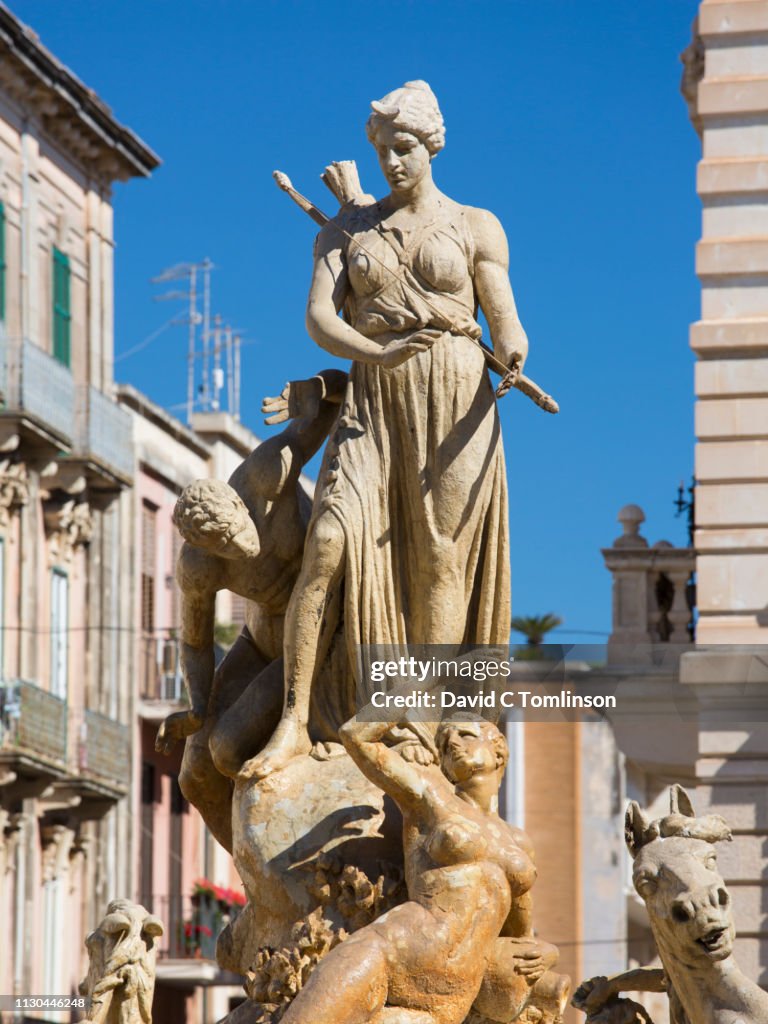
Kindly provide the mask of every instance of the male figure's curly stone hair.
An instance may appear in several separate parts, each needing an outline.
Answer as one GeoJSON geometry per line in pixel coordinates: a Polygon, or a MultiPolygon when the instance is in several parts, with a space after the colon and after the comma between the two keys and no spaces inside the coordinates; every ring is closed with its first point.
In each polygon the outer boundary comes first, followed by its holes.
{"type": "Polygon", "coordinates": [[[387,121],[393,122],[398,129],[415,135],[427,148],[431,156],[435,155],[445,146],[445,126],[436,97],[426,81],[416,80],[405,83],[402,87],[387,94],[379,101],[371,102],[372,112],[367,121],[366,130],[369,141],[375,144],[376,134],[383,123],[387,121]]]}
{"type": "Polygon", "coordinates": [[[213,543],[224,546],[248,524],[250,517],[247,508],[238,494],[229,484],[212,479],[194,481],[183,490],[175,505],[172,518],[183,538],[195,546],[207,548],[213,543]]]}
{"type": "MultiPolygon", "coordinates": [[[[449,728],[461,725],[470,722],[480,724],[485,735],[492,742],[499,766],[503,769],[507,764],[509,757],[509,749],[505,737],[496,725],[479,715],[471,712],[460,712],[444,720],[439,724],[435,733],[435,742],[439,755],[442,761],[445,747],[445,738],[449,728]]],[[[449,780],[455,782],[455,778],[449,780]]]]}

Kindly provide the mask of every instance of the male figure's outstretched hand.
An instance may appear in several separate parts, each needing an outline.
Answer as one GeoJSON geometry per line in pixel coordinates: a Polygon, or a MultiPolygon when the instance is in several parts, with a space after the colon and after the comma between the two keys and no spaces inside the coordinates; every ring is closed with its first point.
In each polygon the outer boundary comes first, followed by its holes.
{"type": "Polygon", "coordinates": [[[265,424],[272,425],[282,423],[289,419],[315,419],[319,412],[320,403],[324,400],[336,404],[341,401],[348,376],[343,371],[333,370],[326,370],[308,379],[288,381],[279,396],[263,398],[262,411],[265,417],[265,424]]]}

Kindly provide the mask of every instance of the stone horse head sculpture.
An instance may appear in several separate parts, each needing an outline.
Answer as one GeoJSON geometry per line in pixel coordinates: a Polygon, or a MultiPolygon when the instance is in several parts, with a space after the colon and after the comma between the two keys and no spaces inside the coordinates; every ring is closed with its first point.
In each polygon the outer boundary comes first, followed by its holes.
{"type": "Polygon", "coordinates": [[[633,861],[633,882],[646,907],[663,970],[641,969],[611,978],[596,978],[584,983],[574,995],[574,1006],[587,1011],[589,1024],[616,1024],[650,1019],[640,1005],[618,997],[622,991],[668,992],[671,1024],[764,1024],[768,1019],[768,995],[740,971],[733,956],[735,930],[730,897],[717,865],[716,842],[732,840],[730,828],[720,815],[697,817],[689,797],[681,786],[673,786],[670,791],[670,814],[650,821],[635,801],[628,806],[625,822],[625,839],[633,861]]]}
{"type": "Polygon", "coordinates": [[[647,909],[655,941],[663,963],[683,964],[691,970],[705,969],[732,956],[735,933],[729,894],[718,869],[715,842],[731,839],[731,830],[722,818],[715,815],[697,819],[687,793],[678,785],[670,790],[670,814],[659,820],[648,822],[638,804],[631,803],[626,813],[625,836],[628,848],[634,860],[633,882],[647,909]]]}

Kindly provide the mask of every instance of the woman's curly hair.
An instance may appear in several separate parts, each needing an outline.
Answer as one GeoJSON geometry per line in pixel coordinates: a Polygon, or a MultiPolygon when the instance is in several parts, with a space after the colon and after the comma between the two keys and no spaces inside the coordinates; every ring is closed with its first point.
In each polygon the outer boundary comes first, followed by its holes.
{"type": "Polygon", "coordinates": [[[415,80],[406,83],[401,87],[387,94],[380,100],[371,103],[372,111],[366,124],[366,130],[369,141],[375,144],[375,139],[379,129],[384,122],[392,122],[400,130],[413,134],[425,145],[431,156],[435,155],[445,146],[445,126],[436,98],[429,85],[425,81],[415,80]]]}

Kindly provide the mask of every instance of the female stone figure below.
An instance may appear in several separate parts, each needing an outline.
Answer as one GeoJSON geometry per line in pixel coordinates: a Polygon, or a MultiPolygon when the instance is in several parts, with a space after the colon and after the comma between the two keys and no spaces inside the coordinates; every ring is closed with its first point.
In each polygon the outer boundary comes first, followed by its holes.
{"type": "Polygon", "coordinates": [[[496,354],[506,365],[522,370],[528,343],[519,321],[509,281],[507,240],[499,223],[489,212],[458,204],[439,191],[432,180],[432,159],[444,145],[443,118],[428,84],[412,81],[374,104],[366,129],[391,190],[385,200],[367,205],[348,204],[319,234],[307,312],[308,332],[321,347],[352,362],[348,387],[324,458],[301,570],[286,616],[284,714],[265,750],[242,766],[243,777],[262,778],[309,749],[308,709],[328,696],[313,691],[313,682],[341,622],[346,664],[334,687],[354,694],[357,645],[507,645],[510,627],[509,563],[506,477],[496,402],[482,352],[475,342],[482,332],[475,318],[478,306],[486,316],[496,354]],[[338,225],[365,247],[366,252],[338,230],[338,225]]]}
{"type": "Polygon", "coordinates": [[[530,889],[536,877],[528,835],[504,822],[494,810],[507,756],[506,741],[490,722],[444,722],[435,734],[442,767],[412,765],[382,741],[392,723],[360,723],[353,719],[339,730],[344,745],[363,773],[396,801],[402,813],[405,870],[409,899],[345,940],[325,957],[282,1018],[283,1024],[462,1024],[473,1006],[482,1019],[515,1022],[531,1000],[551,1006],[556,1017],[567,999],[568,979],[547,971],[557,960],[557,949],[532,937],[530,889]]]}

